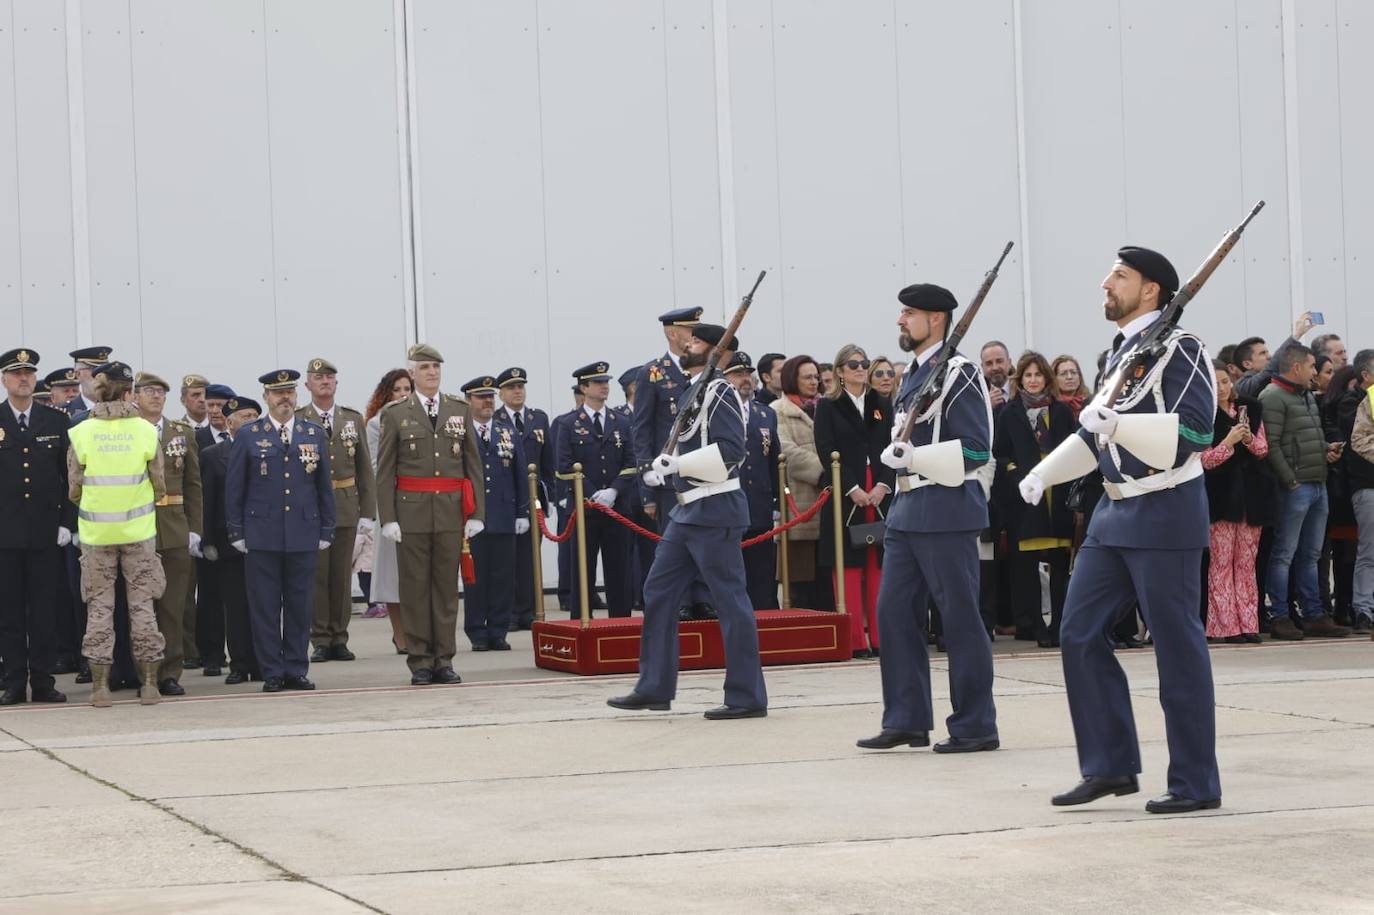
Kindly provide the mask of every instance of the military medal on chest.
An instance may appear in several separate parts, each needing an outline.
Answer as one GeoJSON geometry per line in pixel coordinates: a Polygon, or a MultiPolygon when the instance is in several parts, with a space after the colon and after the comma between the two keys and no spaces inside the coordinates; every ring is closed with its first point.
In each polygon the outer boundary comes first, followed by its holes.
{"type": "Polygon", "coordinates": [[[350,459],[354,457],[358,440],[358,433],[356,425],[353,420],[348,420],[344,423],[339,436],[340,440],[346,447],[347,454],[350,459]]]}
{"type": "Polygon", "coordinates": [[[309,443],[301,443],[298,447],[300,460],[307,474],[315,472],[319,462],[320,456],[316,445],[309,443]]]}
{"type": "Polygon", "coordinates": [[[761,441],[762,453],[766,458],[769,454],[771,449],[771,430],[767,428],[761,428],[761,441]]]}
{"type": "Polygon", "coordinates": [[[184,436],[175,436],[167,442],[164,451],[167,457],[174,459],[174,466],[177,471],[183,470],[184,462],[184,457],[187,452],[187,444],[184,436]]]}
{"type": "Polygon", "coordinates": [[[453,456],[458,457],[461,453],[462,445],[466,430],[464,417],[460,415],[455,415],[448,418],[444,425],[444,432],[453,439],[451,447],[453,456]]]}
{"type": "Polygon", "coordinates": [[[514,444],[509,430],[505,428],[500,428],[500,436],[497,442],[497,454],[501,458],[503,465],[509,467],[514,451],[514,444]]]}
{"type": "Polygon", "coordinates": [[[268,451],[272,445],[271,440],[267,439],[256,441],[255,445],[260,449],[260,476],[265,478],[268,474],[268,465],[267,461],[268,451]]]}

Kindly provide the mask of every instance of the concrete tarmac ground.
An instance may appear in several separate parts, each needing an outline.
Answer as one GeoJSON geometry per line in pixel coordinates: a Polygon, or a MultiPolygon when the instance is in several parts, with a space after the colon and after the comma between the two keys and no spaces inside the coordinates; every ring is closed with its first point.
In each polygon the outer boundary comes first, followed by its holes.
{"type": "MultiPolygon", "coordinates": [[[[534,669],[528,632],[513,635],[514,652],[458,655],[462,686],[410,688],[403,659],[391,653],[388,621],[354,619],[352,646],[361,659],[312,666],[318,692],[269,695],[186,672],[187,698],[141,708],[127,691],[106,711],[84,706],[89,690],[61,677],[67,706],[22,706],[0,711],[0,820],[10,841],[0,862],[0,912],[102,912],[761,912],[1374,912],[1369,850],[1374,846],[1374,644],[1365,640],[1214,647],[1223,807],[1205,814],[1170,818],[1145,814],[1144,801],[1165,789],[1166,753],[1152,651],[1122,653],[1133,688],[1145,766],[1140,794],[1075,808],[1052,808],[1048,798],[1078,780],[1058,654],[999,639],[996,671],[1002,750],[965,756],[937,756],[926,750],[862,753],[853,740],[877,732],[880,712],[878,662],[766,669],[772,706],[765,720],[709,722],[700,713],[720,701],[721,672],[685,673],[671,713],[622,713],[605,706],[605,697],[627,691],[633,677],[577,678],[534,669]]],[[[937,719],[949,712],[943,657],[935,656],[937,719]]]]}

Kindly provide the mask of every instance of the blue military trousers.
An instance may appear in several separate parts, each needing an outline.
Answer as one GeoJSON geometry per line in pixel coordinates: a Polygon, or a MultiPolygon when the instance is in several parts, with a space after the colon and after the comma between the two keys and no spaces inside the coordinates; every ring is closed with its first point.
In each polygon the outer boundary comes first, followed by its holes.
{"type": "Polygon", "coordinates": [[[926,629],[932,601],[939,607],[948,653],[952,713],[946,721],[949,736],[973,738],[997,735],[996,711],[992,695],[993,665],[989,638],[980,614],[978,532],[905,532],[888,527],[884,539],[884,561],[877,606],[881,650],[880,661],[884,707],[882,728],[910,731],[929,731],[934,726],[926,629]]]}
{"type": "Polygon", "coordinates": [[[244,564],[252,642],[263,677],[305,676],[308,669],[315,577],[318,560],[318,551],[282,552],[249,549],[244,564]]]}
{"type": "Polygon", "coordinates": [[[1113,651],[1111,628],[1137,602],[1154,641],[1159,683],[1159,700],[1164,712],[1169,755],[1168,791],[1201,802],[1220,798],[1220,783],[1215,751],[1215,710],[1214,687],[1204,629],[1199,613],[1201,551],[1104,546],[1089,534],[1075,561],[1061,627],[1062,660],[1081,773],[1085,776],[1123,776],[1141,772],[1141,762],[1127,678],[1113,651]]]}
{"type": "Polygon", "coordinates": [[[695,581],[705,581],[719,617],[726,659],[725,705],[759,710],[768,706],[758,647],[757,627],[748,593],[741,547],[743,527],[720,528],[669,522],[644,586],[645,609],[640,658],[640,675],[635,692],[654,699],[670,700],[675,697],[679,663],[678,611],[695,581]]]}

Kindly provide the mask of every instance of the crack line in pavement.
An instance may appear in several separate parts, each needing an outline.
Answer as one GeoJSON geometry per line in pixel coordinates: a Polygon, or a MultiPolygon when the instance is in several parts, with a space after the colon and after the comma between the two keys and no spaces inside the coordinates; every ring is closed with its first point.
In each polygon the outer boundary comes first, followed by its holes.
{"type": "Polygon", "coordinates": [[[346,900],[369,911],[387,915],[386,911],[292,870],[261,852],[180,813],[157,800],[140,795],[114,782],[99,776],[62,758],[55,753],[5,729],[0,727],[0,732],[27,745],[33,750],[52,761],[93,782],[123,795],[132,801],[144,804],[188,826],[206,836],[220,841],[277,872],[287,881],[304,883],[346,900]]]}

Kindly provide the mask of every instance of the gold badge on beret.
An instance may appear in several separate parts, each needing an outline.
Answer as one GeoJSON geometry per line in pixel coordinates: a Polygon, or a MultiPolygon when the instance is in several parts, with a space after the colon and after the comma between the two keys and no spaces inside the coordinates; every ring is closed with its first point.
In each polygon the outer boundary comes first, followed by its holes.
{"type": "Polygon", "coordinates": [[[290,379],[289,373],[284,370],[278,373],[277,378],[279,382],[288,382],[290,379]]]}
{"type": "Polygon", "coordinates": [[[317,372],[321,370],[323,363],[321,359],[314,359],[311,364],[311,370],[317,372]]]}
{"type": "Polygon", "coordinates": [[[17,362],[26,363],[30,361],[30,355],[27,350],[20,350],[17,356],[17,362]]]}

